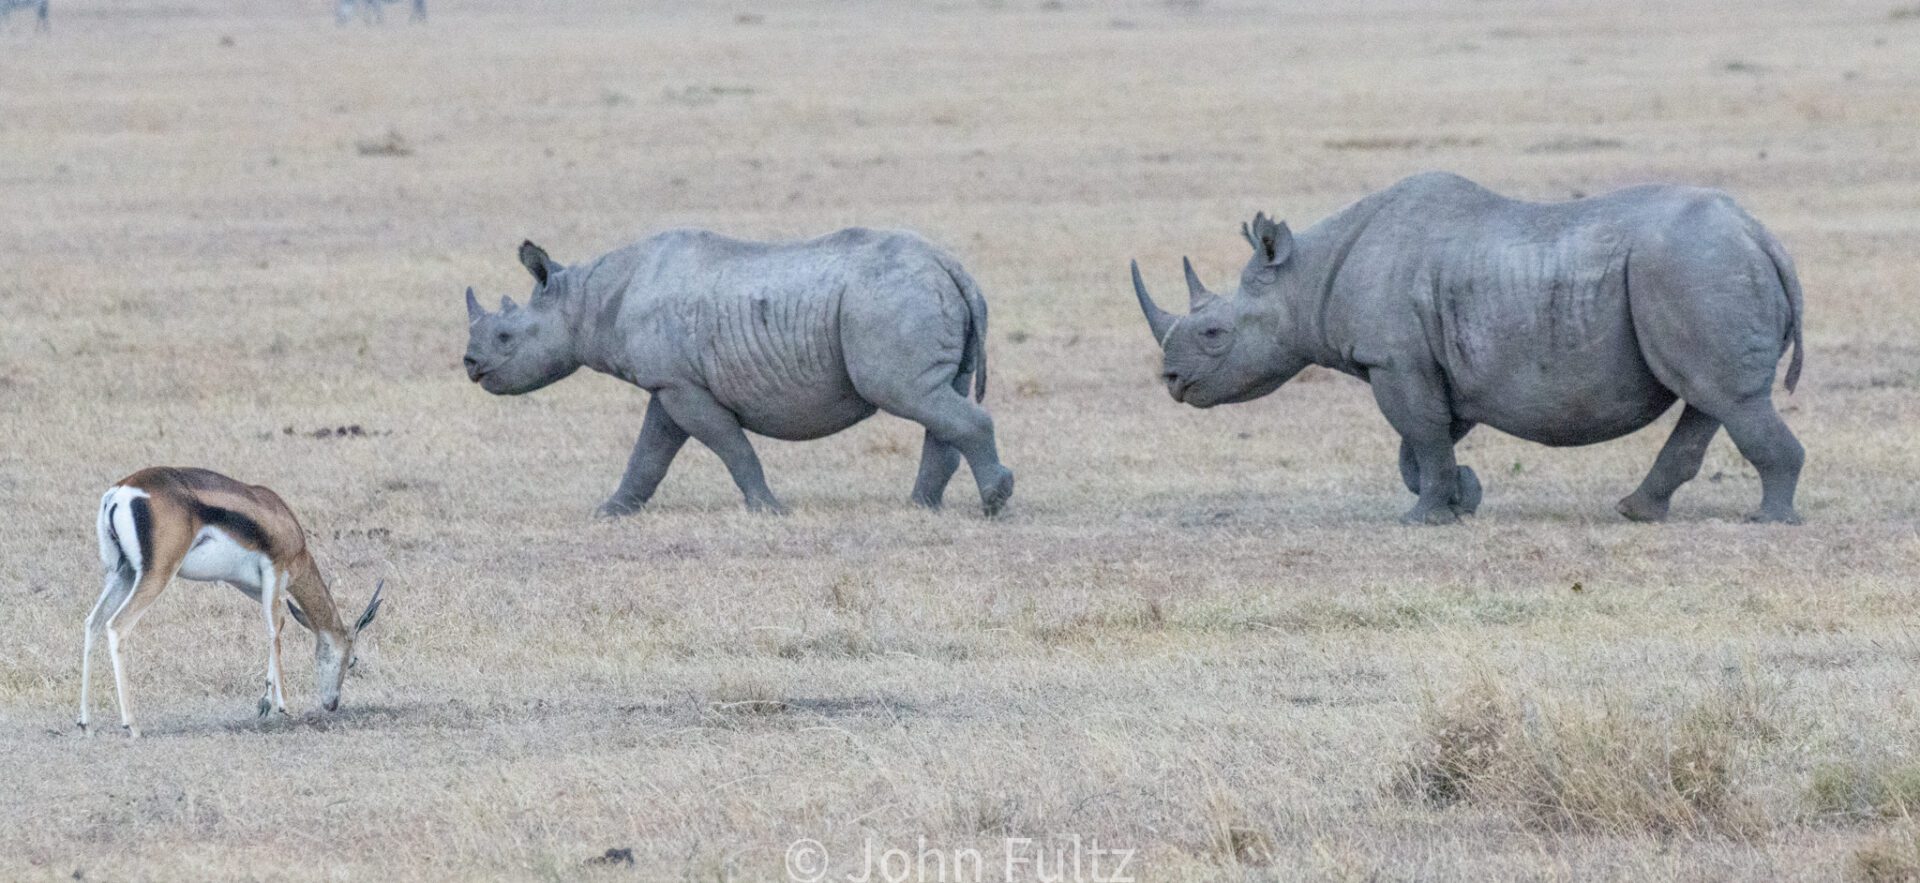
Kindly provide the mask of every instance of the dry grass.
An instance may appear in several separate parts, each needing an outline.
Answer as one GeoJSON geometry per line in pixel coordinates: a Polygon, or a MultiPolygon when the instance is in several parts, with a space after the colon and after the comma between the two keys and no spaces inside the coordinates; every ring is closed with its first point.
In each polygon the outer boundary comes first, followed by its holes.
{"type": "Polygon", "coordinates": [[[1880,3],[1551,5],[1480,0],[1372,5],[1035,2],[707,4],[478,0],[439,7],[430,26],[335,29],[325,8],[249,0],[71,0],[43,39],[15,18],[0,31],[0,540],[0,879],[780,879],[787,843],[815,837],[849,874],[863,846],[963,848],[1072,835],[1137,850],[1141,879],[1895,879],[1914,868],[1906,776],[1920,752],[1920,596],[1919,278],[1920,31],[1880,3]],[[1461,448],[1489,486],[1480,518],[1452,530],[1403,530],[1394,438],[1357,381],[1317,371],[1258,403],[1197,413],[1167,400],[1125,279],[1130,256],[1173,296],[1183,252],[1218,285],[1244,260],[1237,225],[1259,209],[1305,223],[1408,172],[1450,168],[1516,194],[1553,199],[1653,179],[1727,187],[1793,248],[1809,294],[1808,375],[1782,407],[1809,449],[1799,530],[1739,524],[1759,487],[1723,435],[1663,527],[1622,524],[1611,508],[1643,475],[1670,424],[1593,449],[1550,450],[1479,430],[1461,448]],[[715,457],[689,448],[649,512],[614,524],[586,518],[625,462],[645,397],[605,377],[580,377],[524,399],[492,399],[463,381],[461,289],[523,294],[513,248],[526,236],[575,261],[659,228],[688,223],[759,237],[809,235],[851,223],[917,228],[963,257],[993,301],[991,406],[1020,489],[1005,519],[982,521],[964,474],[937,515],[908,506],[919,429],[884,417],[823,442],[758,446],[791,518],[749,517],[715,457]],[[306,653],[290,652],[292,720],[251,718],[263,663],[256,613],[227,588],[176,585],[128,648],[146,740],[75,737],[80,624],[97,590],[92,507],[108,481],[149,463],[197,463],[274,486],[294,504],[349,606],[385,576],[389,601],[337,715],[313,714],[306,653]],[[1458,782],[1452,805],[1396,797],[1386,785],[1414,758],[1458,782]]]}
{"type": "Polygon", "coordinates": [[[1738,777],[1741,713],[1713,702],[1673,710],[1649,712],[1610,692],[1575,707],[1546,706],[1482,680],[1426,715],[1425,737],[1391,783],[1395,794],[1442,807],[1465,801],[1490,807],[1522,824],[1548,833],[1571,832],[1612,835],[1701,836],[1707,835],[1756,836],[1768,828],[1738,777]]]}
{"type": "Polygon", "coordinates": [[[1855,883],[1913,883],[1920,880],[1920,833],[1912,824],[1897,827],[1871,838],[1854,850],[1846,865],[1847,878],[1855,883]]]}
{"type": "Polygon", "coordinates": [[[1869,763],[1857,761],[1831,761],[1814,768],[1808,786],[1808,800],[1816,812],[1839,818],[1862,818],[1907,819],[1920,810],[1920,766],[1885,761],[1869,763]]]}

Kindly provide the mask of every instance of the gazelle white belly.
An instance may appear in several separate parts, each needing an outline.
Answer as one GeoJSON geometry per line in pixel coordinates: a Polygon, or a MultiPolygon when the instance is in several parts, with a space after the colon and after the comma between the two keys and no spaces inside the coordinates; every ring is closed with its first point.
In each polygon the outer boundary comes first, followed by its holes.
{"type": "Polygon", "coordinates": [[[198,581],[222,581],[232,583],[256,596],[263,590],[262,577],[271,572],[271,560],[267,555],[236,542],[229,536],[217,528],[209,526],[201,529],[188,553],[183,558],[178,573],[181,578],[198,581]]]}

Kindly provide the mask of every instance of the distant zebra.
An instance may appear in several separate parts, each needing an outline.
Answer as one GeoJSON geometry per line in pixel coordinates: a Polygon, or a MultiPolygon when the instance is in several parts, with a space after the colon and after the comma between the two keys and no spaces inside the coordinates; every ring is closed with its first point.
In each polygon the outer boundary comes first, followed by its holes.
{"type": "Polygon", "coordinates": [[[0,0],[0,20],[9,19],[13,10],[30,8],[34,9],[36,14],[36,30],[42,32],[50,32],[49,7],[49,0],[0,0]]]}
{"type": "MultiPolygon", "coordinates": [[[[355,7],[359,6],[363,19],[370,25],[384,22],[384,6],[401,2],[403,0],[338,0],[336,8],[336,22],[343,27],[353,19],[355,7]]],[[[425,22],[427,16],[425,0],[410,0],[410,10],[409,21],[417,23],[425,22]]],[[[23,0],[0,0],[0,3],[15,2],[23,2],[23,0]]]]}

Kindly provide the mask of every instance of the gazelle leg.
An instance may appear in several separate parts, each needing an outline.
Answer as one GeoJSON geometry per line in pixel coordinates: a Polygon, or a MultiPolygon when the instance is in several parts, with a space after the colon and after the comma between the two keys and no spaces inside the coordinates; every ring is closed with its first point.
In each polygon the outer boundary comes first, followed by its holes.
{"type": "Polygon", "coordinates": [[[283,714],[288,714],[284,692],[284,667],[282,663],[281,639],[285,632],[285,604],[276,606],[274,613],[274,636],[272,644],[273,666],[275,672],[274,691],[274,702],[278,711],[283,714]]]}
{"type": "Polygon", "coordinates": [[[265,692],[258,704],[258,713],[262,718],[275,709],[283,714],[287,713],[281,679],[280,633],[284,620],[277,575],[270,564],[262,567],[260,600],[266,621],[268,641],[267,681],[265,692]]]}
{"type": "Polygon", "coordinates": [[[139,738],[140,732],[134,722],[129,699],[128,682],[120,644],[131,632],[143,614],[164,589],[179,564],[177,558],[165,567],[148,570],[140,576],[131,592],[105,624],[109,653],[115,677],[116,693],[122,724],[131,738],[139,738]]]}
{"type": "Polygon", "coordinates": [[[115,567],[106,574],[103,591],[86,619],[83,646],[82,678],[79,713],[77,723],[82,732],[90,735],[89,727],[90,719],[91,652],[104,620],[103,613],[118,606],[124,599],[123,595],[131,590],[134,580],[126,576],[126,572],[115,567]]]}

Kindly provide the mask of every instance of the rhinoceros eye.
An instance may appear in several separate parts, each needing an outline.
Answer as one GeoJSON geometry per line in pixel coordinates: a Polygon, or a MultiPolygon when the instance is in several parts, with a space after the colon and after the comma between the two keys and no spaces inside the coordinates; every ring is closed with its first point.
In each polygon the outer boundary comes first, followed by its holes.
{"type": "Polygon", "coordinates": [[[1210,340],[1214,340],[1220,338],[1226,331],[1221,328],[1216,327],[1205,329],[1202,333],[1203,337],[1210,340]]]}
{"type": "Polygon", "coordinates": [[[512,335],[508,332],[502,331],[497,334],[497,339],[499,343],[504,344],[511,342],[512,335]]]}

